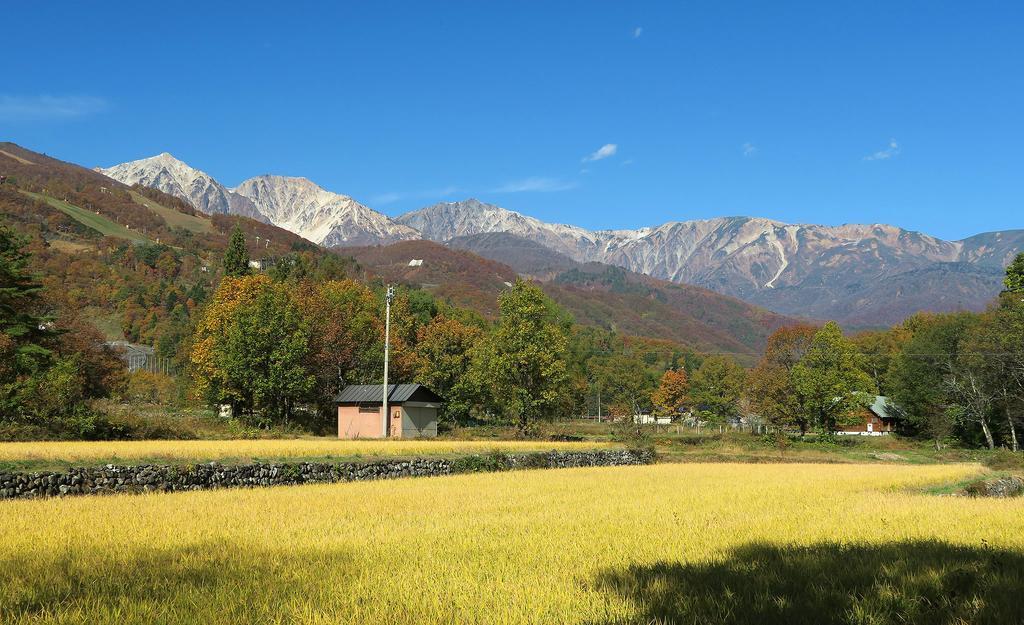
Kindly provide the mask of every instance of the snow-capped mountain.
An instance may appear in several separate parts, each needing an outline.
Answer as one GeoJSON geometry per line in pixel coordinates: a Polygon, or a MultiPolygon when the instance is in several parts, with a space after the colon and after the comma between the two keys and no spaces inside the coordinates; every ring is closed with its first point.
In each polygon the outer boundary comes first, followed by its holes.
{"type": "Polygon", "coordinates": [[[502,232],[527,238],[579,261],[595,260],[616,246],[640,236],[647,230],[625,231],[591,231],[573,225],[547,223],[525,215],[471,198],[460,202],[442,202],[399,216],[396,221],[414,228],[425,238],[441,242],[457,237],[486,233],[502,232]]]}
{"type": "Polygon", "coordinates": [[[498,207],[472,200],[434,205],[401,216],[396,220],[418,228],[424,236],[440,242],[486,233],[503,232],[524,237],[581,262],[595,261],[620,266],[656,277],[706,287],[787,314],[838,319],[863,325],[895,323],[917,310],[977,309],[998,292],[1003,268],[1024,245],[1024,230],[985,234],[960,241],[947,241],[917,232],[883,224],[831,226],[790,224],[763,218],[733,217],[671,222],[656,227],[635,230],[591,231],[573,226],[550,224],[498,207]]]}
{"type": "Polygon", "coordinates": [[[266,175],[249,179],[231,190],[206,173],[190,166],[166,153],[157,156],[130,162],[108,168],[96,168],[100,172],[127,185],[139,184],[155,188],[189,202],[198,210],[209,214],[222,213],[249,217],[284,228],[309,240],[327,247],[380,244],[420,237],[416,230],[397,223],[347,196],[326,191],[307,179],[266,175]]]}
{"type": "MultiPolygon", "coordinates": [[[[550,223],[475,199],[439,203],[390,219],[347,196],[327,191],[305,178],[264,175],[252,178],[231,189],[166,153],[98,171],[127,184],[143,184],[183,198],[202,212],[244,215],[266,221],[327,247],[383,244],[420,238],[441,242],[490,233],[504,233],[527,239],[578,262],[601,262],[672,281],[705,287],[785,314],[834,319],[861,325],[894,324],[917,310],[981,309],[999,290],[1003,268],[1024,245],[1024,230],[987,233],[956,242],[884,224],[828,226],[785,223],[765,218],[733,217],[670,222],[651,228],[594,231],[571,225],[550,223]]],[[[494,246],[490,258],[525,253],[501,238],[473,241],[473,246],[494,246]]]]}
{"type": "Polygon", "coordinates": [[[417,231],[407,226],[396,223],[384,215],[361,204],[350,197],[325,190],[306,178],[265,175],[247,179],[231,191],[250,200],[270,222],[326,247],[383,244],[404,240],[420,238],[417,231]]]}
{"type": "Polygon", "coordinates": [[[95,168],[99,172],[128,185],[138,184],[154,188],[187,201],[196,209],[208,214],[236,214],[266,222],[268,221],[247,198],[230,192],[226,187],[204,172],[188,165],[165,152],[154,157],[128,162],[108,168],[95,168]]]}

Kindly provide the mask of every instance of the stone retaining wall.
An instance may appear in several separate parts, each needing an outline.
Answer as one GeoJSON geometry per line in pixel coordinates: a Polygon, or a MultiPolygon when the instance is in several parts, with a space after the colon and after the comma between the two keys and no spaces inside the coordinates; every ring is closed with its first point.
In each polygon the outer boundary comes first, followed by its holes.
{"type": "Polygon", "coordinates": [[[0,499],[29,498],[113,493],[166,492],[238,487],[251,487],[342,482],[411,477],[439,476],[461,473],[537,468],[555,468],[649,464],[655,460],[653,450],[595,450],[575,452],[552,451],[526,454],[497,454],[467,456],[450,459],[445,458],[335,463],[256,463],[240,465],[222,465],[215,462],[183,466],[151,465],[108,465],[97,467],[74,468],[52,472],[0,472],[0,499]]]}

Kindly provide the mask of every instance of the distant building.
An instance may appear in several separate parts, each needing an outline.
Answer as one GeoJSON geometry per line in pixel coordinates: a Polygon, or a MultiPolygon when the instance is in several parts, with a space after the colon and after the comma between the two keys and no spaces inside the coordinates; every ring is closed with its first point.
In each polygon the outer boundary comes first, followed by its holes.
{"type": "Polygon", "coordinates": [[[274,259],[270,258],[265,258],[261,259],[253,259],[248,262],[248,266],[259,271],[263,271],[273,267],[275,263],[274,259]]]}
{"type": "Polygon", "coordinates": [[[121,340],[105,342],[105,346],[117,352],[125,364],[129,372],[133,373],[140,370],[152,370],[155,363],[155,351],[153,347],[145,345],[129,343],[130,342],[121,340]]]}
{"type": "Polygon", "coordinates": [[[837,435],[880,436],[889,434],[895,430],[895,417],[888,412],[888,398],[883,396],[876,396],[870,406],[859,412],[857,422],[838,427],[837,435]]]}
{"type": "Polygon", "coordinates": [[[408,266],[413,267],[418,267],[423,265],[423,260],[421,259],[413,259],[409,261],[408,266]]]}
{"type": "Polygon", "coordinates": [[[648,424],[667,425],[671,423],[671,416],[656,416],[648,414],[637,414],[633,416],[633,422],[636,424],[642,424],[646,425],[648,424]]]}
{"type": "Polygon", "coordinates": [[[437,436],[437,412],[444,400],[431,390],[419,384],[405,384],[389,385],[388,409],[390,413],[384,432],[382,429],[383,385],[348,385],[334,398],[338,408],[338,437],[343,439],[366,438],[424,438],[437,436]]]}

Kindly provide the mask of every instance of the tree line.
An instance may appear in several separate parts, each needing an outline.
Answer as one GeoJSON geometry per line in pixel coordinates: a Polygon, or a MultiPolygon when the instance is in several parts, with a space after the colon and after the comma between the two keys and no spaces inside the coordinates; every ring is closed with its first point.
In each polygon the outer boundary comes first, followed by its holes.
{"type": "MultiPolygon", "coordinates": [[[[1005,292],[983,313],[917,314],[894,328],[846,337],[837,324],[790,326],[773,333],[757,366],[746,369],[728,354],[702,354],[672,342],[628,336],[578,324],[535,285],[521,280],[499,296],[497,318],[491,319],[436,299],[424,290],[401,287],[393,306],[391,368],[394,382],[422,382],[446,398],[441,418],[451,424],[504,423],[530,433],[542,419],[597,413],[628,418],[642,413],[714,423],[753,418],[802,435],[812,431],[829,437],[844,424],[861,417],[876,395],[885,395],[902,431],[936,441],[1017,448],[1024,386],[1024,254],[1007,269],[1005,292]]],[[[222,279],[184,291],[173,280],[185,268],[181,249],[149,244],[111,248],[108,261],[154,275],[152,293],[109,293],[129,311],[159,309],[164,316],[126,314],[126,329],[158,327],[186,371],[191,395],[211,405],[228,405],[237,418],[255,426],[294,425],[325,433],[334,423],[333,397],[347,384],[380,382],[383,359],[383,284],[345,278],[345,265],[298,250],[281,256],[269,271],[253,272],[244,235],[235,227],[221,258],[222,279]]],[[[29,423],[85,417],[89,399],[109,395],[126,383],[115,355],[102,348],[102,336],[78,315],[47,312],[40,285],[31,274],[24,239],[5,228],[0,239],[0,311],[4,322],[0,339],[0,401],[6,419],[29,423]]]]}

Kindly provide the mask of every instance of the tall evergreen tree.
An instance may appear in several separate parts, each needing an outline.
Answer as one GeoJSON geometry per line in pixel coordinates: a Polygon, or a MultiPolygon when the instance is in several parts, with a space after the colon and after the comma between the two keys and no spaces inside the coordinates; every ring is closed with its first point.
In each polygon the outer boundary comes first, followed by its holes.
{"type": "Polygon", "coordinates": [[[227,247],[224,256],[223,262],[225,275],[233,277],[240,277],[250,274],[250,269],[249,264],[250,258],[245,241],[245,237],[240,228],[236,225],[233,230],[227,247]]]}
{"type": "Polygon", "coordinates": [[[42,285],[34,280],[27,269],[29,254],[24,251],[25,240],[5,226],[0,225],[0,336],[0,344],[11,360],[4,363],[4,369],[14,374],[35,370],[51,353],[43,346],[47,333],[45,329],[48,320],[32,312],[32,308],[37,302],[42,285]]]}

